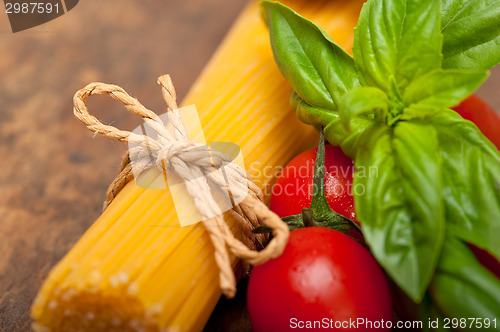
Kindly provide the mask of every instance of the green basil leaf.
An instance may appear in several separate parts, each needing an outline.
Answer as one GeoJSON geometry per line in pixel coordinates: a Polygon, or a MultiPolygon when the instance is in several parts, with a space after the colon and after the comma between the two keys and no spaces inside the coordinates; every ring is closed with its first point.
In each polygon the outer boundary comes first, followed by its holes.
{"type": "Polygon", "coordinates": [[[336,121],[339,117],[338,112],[327,109],[312,106],[306,103],[296,92],[292,92],[290,99],[290,104],[293,109],[295,109],[297,116],[302,122],[318,127],[325,126],[333,121],[336,121]]]}
{"type": "Polygon", "coordinates": [[[492,68],[498,64],[500,58],[498,52],[500,49],[500,37],[498,37],[489,42],[476,46],[457,55],[446,59],[443,63],[443,68],[453,68],[477,70],[492,68]]]}
{"type": "Polygon", "coordinates": [[[354,159],[357,144],[357,140],[364,130],[373,123],[373,114],[366,116],[360,116],[352,118],[350,122],[349,128],[347,128],[340,121],[339,113],[335,111],[314,107],[308,104],[303,100],[294,92],[291,93],[290,104],[296,111],[297,117],[303,122],[314,126],[319,130],[324,126],[324,134],[327,140],[332,144],[336,146],[340,146],[346,155],[354,159]]]}
{"type": "Polygon", "coordinates": [[[470,71],[454,69],[446,70],[438,69],[421,76],[411,83],[406,90],[403,96],[403,102],[407,105],[416,104],[420,106],[435,108],[444,108],[454,106],[471,94],[484,82],[488,75],[487,71],[470,71]]]}
{"type": "Polygon", "coordinates": [[[359,140],[364,132],[368,130],[376,124],[370,116],[362,117],[354,117],[350,122],[349,128],[348,130],[340,120],[330,122],[324,129],[324,133],[327,140],[333,145],[340,146],[345,154],[352,159],[355,159],[357,149],[359,145],[359,140]]]}
{"type": "Polygon", "coordinates": [[[442,26],[443,28],[456,21],[470,16],[491,6],[497,2],[497,0],[441,0],[442,26]]]}
{"type": "Polygon", "coordinates": [[[443,109],[438,107],[433,107],[417,104],[412,104],[409,106],[404,108],[404,111],[400,119],[404,121],[424,118],[430,114],[443,109]]]}
{"type": "MultiPolygon", "coordinates": [[[[479,263],[474,255],[470,250],[467,245],[448,232],[444,243],[441,256],[439,260],[435,275],[430,285],[430,290],[431,296],[441,312],[447,316],[453,318],[472,318],[481,317],[481,319],[489,318],[490,320],[500,317],[500,281],[489,271],[479,263]]],[[[479,329],[474,325],[471,329],[467,324],[467,330],[479,329]]],[[[500,327],[498,325],[494,330],[499,331],[500,327]]]]}
{"type": "Polygon", "coordinates": [[[389,76],[394,76],[400,92],[403,94],[407,85],[423,74],[441,67],[442,36],[440,31],[441,27],[441,17],[438,0],[412,0],[394,1],[372,0],[364,4],[355,32],[353,50],[354,60],[359,70],[360,79],[364,85],[379,87],[388,94],[390,90],[389,76]]]}
{"type": "Polygon", "coordinates": [[[500,153],[492,143],[488,140],[484,136],[472,122],[464,120],[460,115],[450,109],[432,114],[427,119],[437,129],[442,166],[443,195],[445,202],[447,229],[453,230],[455,234],[464,240],[486,250],[500,259],[500,243],[497,238],[500,233],[500,153]]]}
{"type": "Polygon", "coordinates": [[[380,123],[365,131],[360,139],[355,161],[356,168],[353,191],[358,219],[360,219],[364,236],[378,262],[384,267],[391,277],[414,301],[419,302],[422,298],[434,272],[444,237],[444,210],[441,196],[440,159],[437,148],[437,134],[432,126],[420,121],[401,121],[391,127],[380,123]]]}
{"type": "Polygon", "coordinates": [[[369,112],[374,113],[379,110],[382,110],[385,114],[388,109],[388,97],[386,93],[379,89],[374,87],[358,87],[347,92],[342,98],[340,103],[339,114],[341,120],[346,128],[349,129],[351,120],[358,115],[369,112]]]}
{"type": "Polygon", "coordinates": [[[343,94],[354,87],[359,86],[357,74],[352,57],[338,45],[317,25],[299,15],[289,8],[277,2],[263,1],[262,5],[265,19],[269,27],[272,48],[275,60],[282,74],[299,96],[310,106],[335,110],[343,94]]]}
{"type": "Polygon", "coordinates": [[[489,69],[496,65],[500,62],[500,2],[497,0],[441,0],[442,15],[443,51],[443,68],[454,68],[478,70],[484,70],[489,69]]]}

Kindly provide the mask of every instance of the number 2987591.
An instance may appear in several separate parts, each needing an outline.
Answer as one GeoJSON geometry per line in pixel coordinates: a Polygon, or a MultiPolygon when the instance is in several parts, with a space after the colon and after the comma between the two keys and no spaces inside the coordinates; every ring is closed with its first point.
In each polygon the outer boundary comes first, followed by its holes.
{"type": "Polygon", "coordinates": [[[17,2],[13,3],[7,2],[5,4],[6,14],[45,14],[58,13],[63,10],[58,3],[53,4],[48,2],[47,3],[43,2],[20,2],[22,3],[17,2]]]}
{"type": "Polygon", "coordinates": [[[473,328],[479,329],[483,328],[488,330],[489,328],[496,329],[497,327],[497,318],[492,319],[488,318],[459,318],[461,319],[455,318],[444,318],[444,323],[443,328],[447,329],[450,328],[456,329],[457,328],[466,329],[464,328],[475,329],[473,328]]]}

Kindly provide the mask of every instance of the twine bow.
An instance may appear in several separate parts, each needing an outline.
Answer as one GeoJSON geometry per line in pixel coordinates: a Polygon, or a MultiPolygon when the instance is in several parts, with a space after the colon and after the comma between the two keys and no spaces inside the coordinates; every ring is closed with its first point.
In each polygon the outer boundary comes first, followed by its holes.
{"type": "Polygon", "coordinates": [[[177,109],[176,94],[169,74],[158,78],[167,107],[168,120],[172,124],[174,135],[169,132],[157,114],[143,106],[139,101],[128,94],[119,86],[95,82],[76,92],[74,99],[74,115],[91,131],[107,138],[135,144],[136,148],[131,149],[125,154],[120,167],[120,173],[108,189],[107,196],[104,206],[105,209],[125,185],[134,178],[130,158],[140,161],[133,166],[144,170],[153,167],[173,169],[185,182],[188,193],[193,197],[196,207],[203,217],[217,215],[202,221],[209,234],[215,249],[215,259],[219,269],[220,288],[226,297],[231,298],[236,294],[236,282],[227,248],[231,253],[253,265],[258,265],[281,255],[288,240],[289,230],[287,225],[263,203],[261,190],[251,181],[247,179],[245,170],[234,163],[230,163],[231,158],[217,151],[212,151],[207,155],[207,147],[190,141],[177,109]],[[220,172],[213,171],[226,164],[225,173],[232,183],[241,184],[230,190],[233,197],[242,196],[239,204],[234,206],[231,212],[247,237],[255,237],[251,229],[263,224],[273,229],[273,238],[265,248],[258,252],[249,248],[233,236],[222,215],[215,213],[219,209],[212,195],[207,180],[220,189],[228,185],[220,172]],[[88,96],[106,94],[125,105],[128,111],[143,118],[146,124],[157,133],[157,139],[127,131],[120,130],[114,126],[105,125],[88,112],[85,102],[88,96]]]}

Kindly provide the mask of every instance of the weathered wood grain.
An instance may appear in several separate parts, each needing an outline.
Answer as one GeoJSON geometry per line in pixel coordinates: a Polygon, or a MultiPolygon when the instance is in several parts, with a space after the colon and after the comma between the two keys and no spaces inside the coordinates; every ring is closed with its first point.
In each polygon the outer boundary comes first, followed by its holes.
{"type": "MultiPolygon", "coordinates": [[[[30,331],[29,308],[38,289],[50,270],[100,214],[106,188],[113,178],[126,146],[93,136],[72,116],[72,95],[89,82],[97,80],[120,85],[151,109],[161,112],[164,106],[156,79],[160,74],[172,74],[180,100],[206,63],[246,1],[202,0],[137,1],[131,0],[84,0],[67,14],[42,26],[15,34],[11,32],[6,14],[0,13],[0,312],[0,331],[30,331]]],[[[249,329],[244,303],[245,284],[235,301],[222,300],[207,326],[208,331],[244,331],[249,329]]],[[[103,97],[94,97],[89,102],[90,111],[104,121],[129,130],[140,123],[123,110],[121,106],[103,97]]],[[[500,111],[500,96],[496,93],[500,82],[499,69],[479,93],[500,111]]]]}
{"type": "MultiPolygon", "coordinates": [[[[72,96],[79,89],[94,80],[119,84],[149,107],[161,113],[165,107],[156,80],[159,75],[169,73],[173,77],[180,99],[186,93],[244,5],[245,1],[204,1],[200,0],[180,1],[86,0],[79,3],[73,10],[51,22],[36,28],[13,34],[10,30],[6,14],[0,12],[0,286],[0,331],[30,331],[29,309],[38,289],[50,270],[70,248],[99,215],[106,188],[113,178],[126,146],[92,136],[72,115],[72,96]]],[[[122,128],[132,129],[140,123],[118,104],[105,97],[96,97],[89,101],[90,110],[104,121],[122,128]]]]}

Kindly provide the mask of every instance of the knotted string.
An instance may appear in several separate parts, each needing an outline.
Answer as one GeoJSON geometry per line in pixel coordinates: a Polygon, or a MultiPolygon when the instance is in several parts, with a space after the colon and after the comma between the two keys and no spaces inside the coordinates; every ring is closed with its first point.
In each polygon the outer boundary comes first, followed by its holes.
{"type": "Polygon", "coordinates": [[[220,288],[226,297],[233,298],[236,292],[236,281],[231,265],[229,252],[253,265],[258,265],[281,255],[286,245],[289,234],[288,226],[263,203],[261,190],[247,178],[245,170],[235,163],[231,163],[231,158],[217,151],[213,151],[201,144],[190,141],[178,111],[175,90],[169,75],[164,75],[158,79],[167,108],[168,121],[173,125],[173,135],[166,129],[164,124],[157,114],[143,106],[139,101],[128,94],[119,86],[96,82],[90,84],[75,93],[74,100],[74,115],[91,131],[107,138],[134,144],[136,146],[128,151],[123,158],[118,176],[109,187],[104,207],[106,208],[126,184],[134,178],[130,159],[137,160],[133,168],[144,170],[157,166],[162,172],[167,167],[175,171],[184,181],[187,190],[194,200],[195,206],[204,218],[203,223],[209,234],[215,250],[215,259],[219,269],[220,288]],[[85,102],[88,96],[106,94],[125,105],[128,111],[143,118],[144,122],[157,133],[157,139],[116,128],[102,123],[88,112],[85,102]],[[218,206],[212,195],[208,181],[218,188],[227,188],[228,179],[232,183],[230,195],[234,198],[239,198],[240,203],[234,206],[231,212],[247,237],[253,242],[254,234],[250,231],[261,224],[273,229],[273,238],[262,251],[251,250],[234,236],[225,222],[218,206]],[[224,165],[225,174],[213,171],[224,165]]]}

